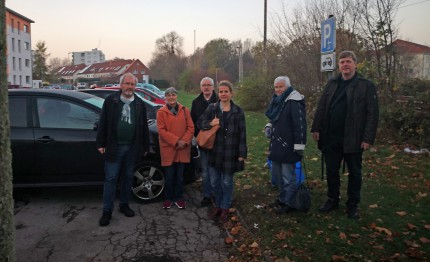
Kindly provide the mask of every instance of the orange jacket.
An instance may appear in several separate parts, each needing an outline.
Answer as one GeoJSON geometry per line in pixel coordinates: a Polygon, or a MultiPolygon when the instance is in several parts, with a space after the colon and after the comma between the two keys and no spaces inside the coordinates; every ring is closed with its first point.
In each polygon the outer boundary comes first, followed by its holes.
{"type": "Polygon", "coordinates": [[[194,126],[189,109],[178,103],[178,112],[176,116],[168,109],[167,104],[157,111],[157,125],[159,136],[159,140],[161,159],[161,166],[169,166],[173,164],[173,162],[189,163],[191,150],[190,149],[194,131],[194,126]],[[176,149],[176,142],[180,139],[187,143],[187,147],[180,149],[176,149]]]}

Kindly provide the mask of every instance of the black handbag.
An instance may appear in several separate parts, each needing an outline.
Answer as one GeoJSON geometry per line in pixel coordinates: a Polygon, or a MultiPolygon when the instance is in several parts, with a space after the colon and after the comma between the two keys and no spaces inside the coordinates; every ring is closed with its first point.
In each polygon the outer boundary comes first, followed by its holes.
{"type": "MultiPolygon", "coordinates": [[[[299,185],[297,189],[295,200],[295,208],[303,212],[308,212],[311,206],[311,190],[307,184],[303,181],[299,181],[299,185]]],[[[304,161],[302,160],[300,172],[302,172],[302,169],[305,168],[304,165],[304,161]]],[[[300,175],[301,179],[302,175],[300,175]]]]}

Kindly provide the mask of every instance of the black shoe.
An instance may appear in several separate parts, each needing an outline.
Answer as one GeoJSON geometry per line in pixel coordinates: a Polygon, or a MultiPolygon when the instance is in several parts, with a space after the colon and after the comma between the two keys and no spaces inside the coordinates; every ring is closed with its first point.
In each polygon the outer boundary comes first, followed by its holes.
{"type": "Polygon", "coordinates": [[[111,218],[112,218],[111,213],[105,212],[104,212],[100,220],[99,221],[99,225],[101,226],[105,226],[109,225],[111,218]]]}
{"type": "Polygon", "coordinates": [[[294,208],[289,206],[290,205],[285,205],[285,204],[283,205],[275,211],[276,214],[280,214],[289,213],[297,209],[294,208]]]}
{"type": "Polygon", "coordinates": [[[358,206],[349,206],[347,212],[347,217],[351,219],[359,219],[360,217],[357,207],[358,206]]]}
{"type": "Polygon", "coordinates": [[[274,208],[282,206],[285,206],[285,204],[279,201],[278,197],[277,200],[276,198],[273,202],[269,203],[269,207],[274,208]]]}
{"type": "Polygon", "coordinates": [[[135,216],[135,214],[133,210],[127,205],[129,204],[122,204],[124,205],[120,205],[120,207],[119,212],[124,214],[127,217],[131,217],[135,216]]]}
{"type": "Polygon", "coordinates": [[[212,202],[211,198],[207,197],[204,197],[202,201],[201,200],[201,205],[202,207],[209,206],[212,202]]]}
{"type": "Polygon", "coordinates": [[[339,205],[339,202],[330,198],[317,210],[322,213],[327,213],[333,210],[334,210],[338,209],[339,205]]]}

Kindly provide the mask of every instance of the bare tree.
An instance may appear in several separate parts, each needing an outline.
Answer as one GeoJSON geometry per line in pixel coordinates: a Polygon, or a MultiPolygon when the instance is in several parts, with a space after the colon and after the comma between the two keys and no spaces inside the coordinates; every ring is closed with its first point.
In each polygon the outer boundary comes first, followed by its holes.
{"type": "Polygon", "coordinates": [[[5,1],[1,0],[0,3],[0,25],[0,103],[0,162],[1,169],[0,174],[0,241],[0,261],[15,261],[15,255],[14,244],[15,238],[13,210],[13,198],[12,175],[10,143],[10,138],[8,110],[7,72],[6,45],[6,31],[4,20],[5,22],[5,1]]]}
{"type": "Polygon", "coordinates": [[[183,51],[183,37],[179,35],[174,31],[173,31],[169,33],[156,40],[156,53],[161,54],[175,55],[179,56],[183,56],[184,52],[183,51]]]}

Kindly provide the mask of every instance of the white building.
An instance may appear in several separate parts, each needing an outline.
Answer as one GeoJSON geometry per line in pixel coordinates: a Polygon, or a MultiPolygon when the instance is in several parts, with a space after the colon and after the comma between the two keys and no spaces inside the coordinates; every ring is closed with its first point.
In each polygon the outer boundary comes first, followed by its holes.
{"type": "Polygon", "coordinates": [[[81,64],[92,65],[90,64],[100,63],[105,61],[105,56],[102,51],[96,48],[91,51],[76,52],[72,52],[72,57],[73,65],[77,65],[81,64]]]}
{"type": "Polygon", "coordinates": [[[15,88],[32,88],[33,83],[32,74],[32,63],[31,40],[31,25],[34,21],[6,7],[6,11],[7,53],[7,76],[8,85],[15,88]]]}

